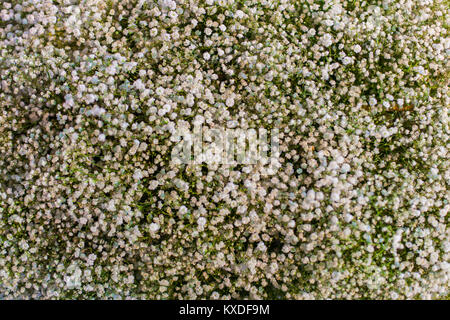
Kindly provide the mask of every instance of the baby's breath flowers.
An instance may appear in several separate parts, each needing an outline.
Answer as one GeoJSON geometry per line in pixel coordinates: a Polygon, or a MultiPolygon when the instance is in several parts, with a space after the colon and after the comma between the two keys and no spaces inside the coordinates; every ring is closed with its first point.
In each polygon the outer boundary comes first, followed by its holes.
{"type": "Polygon", "coordinates": [[[448,4],[442,0],[327,1],[241,0],[200,1],[150,0],[8,0],[0,2],[0,298],[50,299],[93,298],[112,299],[361,299],[426,299],[449,298],[450,248],[448,225],[450,169],[448,143],[449,69],[448,4]],[[175,163],[170,157],[177,142],[172,133],[182,126],[189,130],[202,126],[201,136],[217,128],[278,130],[278,160],[269,168],[259,163],[175,163]]]}

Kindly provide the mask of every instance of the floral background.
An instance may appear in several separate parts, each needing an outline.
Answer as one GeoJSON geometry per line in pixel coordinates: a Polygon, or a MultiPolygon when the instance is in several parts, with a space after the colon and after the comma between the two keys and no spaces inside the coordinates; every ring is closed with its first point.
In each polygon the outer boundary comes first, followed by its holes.
{"type": "Polygon", "coordinates": [[[0,2],[0,298],[51,299],[444,299],[449,297],[449,122],[449,8],[446,0],[310,0],[300,1],[278,0],[8,0],[0,2]],[[179,122],[188,126],[280,129],[280,169],[272,176],[257,165],[172,164],[170,155],[174,145],[171,136],[179,122]]]}

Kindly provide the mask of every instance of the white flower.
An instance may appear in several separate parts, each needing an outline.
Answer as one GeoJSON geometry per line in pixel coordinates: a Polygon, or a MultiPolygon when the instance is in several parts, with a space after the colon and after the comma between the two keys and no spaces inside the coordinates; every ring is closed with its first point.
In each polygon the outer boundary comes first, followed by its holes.
{"type": "Polygon", "coordinates": [[[234,99],[231,97],[230,97],[226,99],[226,106],[231,107],[234,105],[234,99]]]}
{"type": "Polygon", "coordinates": [[[343,64],[346,65],[350,64],[354,61],[353,60],[352,58],[347,56],[347,58],[346,56],[343,60],[343,64]]]}
{"type": "Polygon", "coordinates": [[[101,134],[98,136],[98,140],[101,142],[104,142],[106,138],[105,134],[101,133],[103,134],[101,134]]]}
{"type": "Polygon", "coordinates": [[[199,219],[198,217],[197,224],[200,226],[198,227],[203,227],[205,226],[207,221],[206,218],[202,217],[200,217],[199,219]]]}
{"type": "Polygon", "coordinates": [[[339,190],[333,189],[330,197],[330,200],[335,202],[339,202],[340,200],[340,194],[339,190]]]}
{"type": "Polygon", "coordinates": [[[306,195],[306,199],[311,200],[309,201],[313,201],[315,198],[315,191],[311,189],[311,190],[308,191],[306,195]]]}
{"type": "Polygon", "coordinates": [[[109,66],[104,70],[110,75],[115,75],[117,72],[116,66],[115,65],[111,65],[109,66]]]}
{"type": "Polygon", "coordinates": [[[141,170],[136,170],[134,174],[133,175],[133,179],[135,180],[139,180],[143,178],[143,174],[142,174],[141,170]]]}
{"type": "Polygon", "coordinates": [[[151,223],[149,226],[149,230],[152,232],[157,232],[160,228],[159,224],[155,223],[151,223]]]}
{"type": "Polygon", "coordinates": [[[265,242],[260,241],[262,242],[259,242],[257,246],[257,250],[264,252],[267,251],[267,248],[265,244],[263,243],[265,242]]]}
{"type": "Polygon", "coordinates": [[[245,15],[245,13],[241,10],[237,10],[235,13],[235,14],[238,19],[242,19],[245,15]]]}
{"type": "Polygon", "coordinates": [[[187,207],[183,205],[183,207],[182,205],[179,209],[179,213],[183,215],[187,213],[188,212],[188,208],[187,207]]]}
{"type": "Polygon", "coordinates": [[[315,36],[316,34],[316,30],[312,28],[308,30],[308,36],[311,37],[315,36]]]}
{"type": "Polygon", "coordinates": [[[341,168],[341,171],[342,173],[346,173],[350,171],[350,165],[348,163],[344,163],[341,168]]]}
{"type": "Polygon", "coordinates": [[[137,79],[134,83],[134,87],[138,90],[144,90],[145,88],[145,86],[141,79],[137,79]]]}
{"type": "Polygon", "coordinates": [[[350,223],[353,219],[354,217],[350,214],[346,213],[344,216],[344,218],[345,222],[350,223]]]}
{"type": "Polygon", "coordinates": [[[321,42],[324,47],[329,47],[333,43],[333,39],[331,35],[327,33],[323,35],[321,39],[321,42]]]}
{"type": "Polygon", "coordinates": [[[334,25],[334,21],[330,19],[326,19],[328,20],[324,20],[324,22],[323,22],[326,26],[330,27],[334,25]]]}

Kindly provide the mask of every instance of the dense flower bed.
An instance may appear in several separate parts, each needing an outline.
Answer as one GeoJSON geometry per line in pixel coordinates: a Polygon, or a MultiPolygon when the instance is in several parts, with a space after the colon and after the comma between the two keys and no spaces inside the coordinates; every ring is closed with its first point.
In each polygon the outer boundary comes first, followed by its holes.
{"type": "Polygon", "coordinates": [[[75,298],[227,299],[232,298],[275,299],[372,298],[377,299],[446,298],[449,290],[449,149],[448,96],[450,39],[448,2],[444,0],[347,1],[327,0],[290,1],[285,0],[8,0],[0,2],[0,298],[68,299],[75,298]],[[176,142],[170,137],[180,122],[188,126],[279,129],[280,167],[275,174],[269,174],[258,164],[173,164],[170,154],[176,142]]]}

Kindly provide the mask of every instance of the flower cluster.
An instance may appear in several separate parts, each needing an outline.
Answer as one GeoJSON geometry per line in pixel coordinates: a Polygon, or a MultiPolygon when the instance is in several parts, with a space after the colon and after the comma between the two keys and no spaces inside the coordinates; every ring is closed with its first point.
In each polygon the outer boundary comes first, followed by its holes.
{"type": "Polygon", "coordinates": [[[306,0],[7,0],[0,2],[0,298],[64,299],[227,299],[240,298],[263,299],[448,299],[450,279],[449,188],[450,179],[448,106],[450,65],[449,8],[446,0],[306,0]],[[173,163],[170,155],[177,142],[170,138],[180,122],[189,128],[279,129],[279,170],[271,175],[259,164],[173,163]]]}

